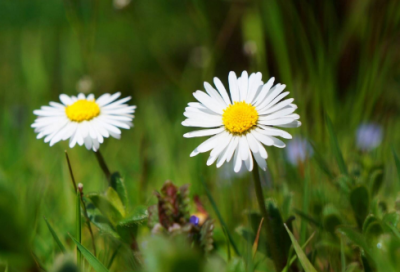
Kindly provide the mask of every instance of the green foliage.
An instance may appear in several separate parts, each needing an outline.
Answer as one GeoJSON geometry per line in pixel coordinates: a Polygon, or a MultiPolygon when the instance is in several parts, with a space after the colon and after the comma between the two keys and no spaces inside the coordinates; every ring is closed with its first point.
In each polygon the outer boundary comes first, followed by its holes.
{"type": "Polygon", "coordinates": [[[289,229],[286,225],[287,224],[284,225],[291,240],[295,251],[302,265],[302,266],[306,272],[315,272],[317,271],[313,266],[308,259],[306,255],[298,243],[289,229]]]}
{"type": "MultiPolygon", "coordinates": [[[[113,6],[117,1],[88,1],[82,0],[48,1],[31,0],[27,1],[0,1],[0,219],[0,271],[77,271],[75,245],[66,233],[75,233],[77,214],[85,220],[84,211],[75,209],[77,201],[65,162],[64,150],[68,149],[76,180],[85,184],[84,201],[97,248],[96,259],[113,271],[273,271],[273,265],[266,248],[268,242],[263,231],[260,236],[258,250],[253,257],[252,248],[261,218],[258,212],[244,212],[255,208],[257,204],[248,173],[233,174],[229,164],[218,169],[206,165],[206,153],[189,159],[189,154],[204,138],[186,141],[181,136],[191,129],[181,126],[185,105],[193,100],[192,93],[217,76],[228,87],[227,75],[229,71],[262,72],[264,82],[273,75],[295,99],[302,124],[301,129],[287,129],[290,134],[307,138],[313,145],[313,157],[296,166],[289,166],[284,153],[290,150],[268,147],[268,170],[262,176],[264,195],[273,201],[274,230],[282,242],[280,246],[286,260],[293,260],[290,240],[282,224],[286,222],[295,239],[301,243],[315,231],[315,237],[302,249],[308,260],[320,271],[398,271],[400,267],[399,195],[400,183],[400,161],[398,155],[400,136],[400,78],[398,46],[400,23],[400,1],[345,1],[277,1],[133,1],[120,10],[113,6]],[[110,169],[115,169],[107,186],[93,154],[82,147],[68,148],[68,141],[61,142],[51,147],[36,138],[31,125],[35,117],[31,111],[58,99],[61,93],[72,95],[82,92],[100,94],[118,92],[133,99],[128,103],[139,106],[132,130],[123,130],[121,140],[106,138],[100,149],[110,169]],[[159,220],[158,199],[151,194],[167,179],[173,180],[178,188],[177,207],[168,202],[162,209],[167,213],[181,211],[169,222],[187,222],[196,209],[191,200],[197,194],[214,221],[205,221],[201,230],[203,249],[187,242],[188,227],[172,233],[163,228],[161,236],[150,233],[159,220]],[[375,122],[383,127],[383,142],[372,150],[359,150],[355,133],[360,122],[375,122]],[[309,177],[307,187],[302,187],[306,173],[309,177]]],[[[81,244],[92,251],[92,239],[86,224],[80,224],[82,236],[81,244]]],[[[301,271],[300,263],[294,260],[286,271],[301,271]]],[[[85,258],[82,271],[94,271],[85,258]]]]}
{"type": "Polygon", "coordinates": [[[109,271],[96,257],[79,242],[74,237],[70,236],[73,241],[77,246],[79,250],[90,265],[96,272],[107,272],[109,271]]]}
{"type": "Polygon", "coordinates": [[[330,143],[331,147],[333,150],[334,155],[339,168],[342,175],[348,175],[348,172],[347,167],[344,161],[343,156],[341,151],[334,131],[332,122],[329,117],[330,116],[326,115],[325,120],[328,132],[330,139],[330,143]]]}
{"type": "Polygon", "coordinates": [[[358,186],[353,189],[350,194],[350,202],[356,219],[358,224],[359,228],[361,228],[365,219],[369,212],[369,207],[370,203],[369,194],[367,188],[364,186],[358,186]]]}
{"type": "Polygon", "coordinates": [[[60,250],[64,253],[66,252],[66,250],[64,246],[60,240],[58,236],[46,218],[44,218],[45,221],[48,227],[48,228],[52,235],[54,240],[57,244],[60,250]]]}

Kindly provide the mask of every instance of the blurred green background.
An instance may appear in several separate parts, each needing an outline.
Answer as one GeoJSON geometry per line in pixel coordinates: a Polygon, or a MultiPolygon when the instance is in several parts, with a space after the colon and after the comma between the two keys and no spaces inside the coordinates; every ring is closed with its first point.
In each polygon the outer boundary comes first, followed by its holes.
{"type": "MultiPolygon", "coordinates": [[[[122,96],[132,96],[131,104],[137,105],[133,129],[123,132],[121,140],[107,139],[100,149],[112,171],[118,170],[125,179],[132,206],[153,204],[157,201],[152,193],[168,179],[179,185],[190,183],[191,195],[199,194],[210,213],[214,215],[200,180],[205,179],[235,240],[245,249],[247,244],[234,229],[248,223],[243,211],[257,208],[250,173],[233,175],[232,165],[225,165],[220,169],[206,166],[207,154],[202,154],[190,159],[189,154],[204,139],[184,139],[182,135],[191,130],[181,125],[186,104],[194,101],[192,93],[217,76],[226,84],[229,71],[262,72],[264,81],[273,76],[287,87],[299,108],[302,124],[299,129],[289,129],[290,134],[299,135],[313,142],[335,177],[326,176],[313,159],[304,166],[291,166],[285,158],[285,150],[269,148],[268,169],[264,176],[265,193],[276,201],[285,221],[297,208],[317,217],[321,214],[312,207],[334,205],[346,223],[356,225],[341,191],[335,185],[338,169],[324,118],[325,112],[331,118],[344,159],[350,168],[367,159],[367,165],[380,164],[385,174],[382,187],[375,201],[385,200],[389,209],[393,209],[400,187],[391,148],[400,153],[400,2],[395,0],[339,0],[335,1],[297,0],[202,0],[116,1],[86,0],[44,1],[0,0],[0,217],[0,260],[6,268],[7,261],[25,254],[29,255],[47,269],[51,267],[56,257],[55,244],[42,217],[47,218],[64,239],[74,232],[75,202],[64,151],[68,151],[77,182],[83,183],[85,192],[103,191],[106,182],[94,155],[83,147],[68,148],[66,141],[51,147],[38,139],[30,126],[34,120],[33,110],[57,100],[61,93],[75,95],[79,92],[94,93],[97,97],[104,93],[122,92],[122,96]],[[367,154],[356,149],[356,129],[362,122],[375,122],[383,127],[383,140],[380,146],[367,154]],[[304,170],[308,173],[309,184],[304,192],[304,170]]],[[[318,268],[322,271],[336,271],[324,263],[335,258],[321,254],[318,268]]],[[[216,235],[224,242],[223,231],[217,223],[216,235]]],[[[311,224],[300,237],[307,237],[314,231],[311,224]]],[[[295,235],[299,233],[301,218],[295,220],[295,235]]],[[[28,261],[20,266],[34,271],[33,265],[28,261]]],[[[324,238],[321,234],[314,242],[324,244],[324,238]]],[[[83,245],[91,245],[86,237],[83,245]]],[[[354,259],[351,251],[347,258],[354,259]]]]}

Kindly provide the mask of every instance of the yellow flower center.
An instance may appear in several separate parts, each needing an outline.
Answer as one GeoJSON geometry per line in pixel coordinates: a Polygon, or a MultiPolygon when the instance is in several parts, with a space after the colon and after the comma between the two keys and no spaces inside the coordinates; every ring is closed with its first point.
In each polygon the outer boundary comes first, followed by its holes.
{"type": "Polygon", "coordinates": [[[94,101],[83,100],[79,100],[74,103],[66,107],[65,111],[67,116],[71,121],[80,122],[84,121],[88,121],[96,117],[100,114],[100,108],[96,102],[94,101]]]}
{"type": "Polygon", "coordinates": [[[233,134],[244,134],[253,128],[257,123],[258,118],[258,114],[254,106],[245,102],[234,102],[234,104],[227,107],[224,111],[222,118],[226,129],[233,134]]]}

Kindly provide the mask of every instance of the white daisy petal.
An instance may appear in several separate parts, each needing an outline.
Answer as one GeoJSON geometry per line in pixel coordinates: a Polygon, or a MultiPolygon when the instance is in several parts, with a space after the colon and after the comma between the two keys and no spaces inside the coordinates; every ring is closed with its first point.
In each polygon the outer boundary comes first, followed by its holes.
{"type": "Polygon", "coordinates": [[[258,73],[252,73],[249,78],[249,85],[247,98],[245,100],[246,102],[251,103],[252,103],[253,99],[257,92],[258,88],[262,85],[262,81],[261,80],[262,75],[259,71],[258,73]]]}
{"type": "Polygon", "coordinates": [[[92,143],[93,145],[92,138],[88,136],[84,138],[84,142],[85,146],[88,150],[92,149],[92,143]]]}
{"type": "Polygon", "coordinates": [[[253,133],[247,133],[246,135],[247,141],[251,150],[253,153],[258,152],[258,143],[259,143],[252,134],[253,133]]]}
{"type": "Polygon", "coordinates": [[[226,156],[226,161],[229,162],[232,158],[234,152],[237,148],[239,141],[239,137],[237,137],[235,136],[228,147],[227,153],[226,156]]]}
{"type": "Polygon", "coordinates": [[[193,96],[206,107],[212,111],[213,111],[216,113],[221,114],[223,113],[222,108],[223,110],[223,106],[218,103],[218,102],[214,100],[209,96],[205,93],[201,91],[195,91],[197,92],[193,93],[193,96]]]}
{"type": "Polygon", "coordinates": [[[251,152],[249,149],[247,150],[248,154],[247,159],[244,161],[247,169],[249,170],[247,171],[252,171],[253,169],[254,164],[251,152]]]}
{"type": "Polygon", "coordinates": [[[245,71],[243,71],[241,76],[240,79],[239,89],[240,91],[240,99],[241,101],[246,99],[247,98],[248,90],[248,86],[249,82],[248,73],[245,71]]]}
{"type": "Polygon", "coordinates": [[[274,143],[273,145],[279,148],[283,148],[287,145],[284,142],[277,138],[272,136],[266,136],[272,139],[274,143]]]}
{"type": "Polygon", "coordinates": [[[230,99],[226,90],[224,86],[220,80],[216,77],[214,77],[214,83],[217,89],[221,95],[226,104],[226,105],[230,105],[231,103],[230,99]]]}
{"type": "Polygon", "coordinates": [[[268,146],[272,146],[274,143],[274,141],[269,137],[263,134],[258,132],[256,128],[253,132],[252,130],[252,135],[259,141],[265,145],[268,146]]]}
{"type": "Polygon", "coordinates": [[[295,119],[288,117],[286,118],[282,118],[271,120],[263,121],[259,121],[260,124],[264,125],[273,126],[277,126],[287,124],[293,122],[295,119]]]}
{"type": "Polygon", "coordinates": [[[275,98],[279,97],[278,100],[283,99],[278,95],[285,96],[289,93],[287,92],[281,94],[284,89],[286,88],[286,85],[278,84],[276,85],[269,90],[267,97],[266,95],[264,100],[264,98],[259,100],[256,105],[259,109],[263,109],[273,103],[271,103],[275,98]]]}
{"type": "Polygon", "coordinates": [[[296,120],[294,121],[293,121],[289,123],[285,124],[280,124],[275,126],[286,128],[296,128],[301,126],[301,122],[296,120]]]}
{"type": "Polygon", "coordinates": [[[227,132],[224,136],[223,135],[219,141],[219,144],[211,151],[210,156],[207,162],[208,167],[209,166],[213,164],[221,154],[221,153],[225,151],[226,148],[229,144],[232,138],[232,136],[228,133],[227,132]]]}
{"type": "Polygon", "coordinates": [[[286,139],[292,139],[292,135],[287,132],[286,131],[274,128],[261,125],[258,126],[262,128],[263,129],[258,131],[266,135],[275,136],[279,136],[286,139]]]}
{"type": "Polygon", "coordinates": [[[208,151],[212,149],[217,145],[219,140],[222,135],[222,133],[220,133],[210,138],[201,144],[194,150],[190,156],[196,156],[193,154],[203,153],[208,151]]]}
{"type": "Polygon", "coordinates": [[[224,107],[228,106],[227,105],[219,94],[208,82],[204,82],[204,86],[206,91],[210,96],[212,98],[220,104],[220,106],[224,107]]]}
{"type": "Polygon", "coordinates": [[[240,156],[242,160],[247,160],[248,156],[249,144],[248,146],[247,138],[242,136],[239,140],[239,146],[240,156]]]}
{"type": "Polygon", "coordinates": [[[259,120],[263,120],[265,121],[274,119],[278,118],[283,117],[292,113],[296,110],[294,109],[296,108],[290,107],[288,108],[287,108],[277,111],[272,114],[267,115],[263,115],[259,117],[259,120]]]}
{"type": "Polygon", "coordinates": [[[288,99],[281,102],[274,106],[268,110],[264,112],[263,113],[263,114],[267,114],[272,113],[279,110],[292,103],[295,100],[292,98],[290,99],[288,99]]]}
{"type": "Polygon", "coordinates": [[[66,106],[67,106],[73,103],[72,99],[68,96],[64,94],[61,94],[59,97],[60,101],[66,106]]]}
{"type": "Polygon", "coordinates": [[[258,143],[258,148],[259,152],[258,152],[262,158],[266,159],[268,158],[268,154],[266,150],[263,145],[259,142],[258,143]]]}
{"type": "Polygon", "coordinates": [[[268,154],[264,146],[273,146],[284,149],[285,143],[276,137],[291,139],[292,137],[289,133],[275,127],[297,127],[302,124],[297,120],[301,117],[294,113],[297,108],[292,99],[283,100],[290,92],[283,92],[286,86],[282,84],[273,85],[275,78],[270,78],[266,84],[263,83],[261,73],[253,73],[249,76],[245,70],[238,79],[234,72],[230,72],[228,77],[230,96],[219,79],[214,77],[215,90],[209,83],[203,83],[207,93],[198,91],[193,94],[200,103],[191,101],[185,109],[184,115],[187,119],[182,122],[182,126],[208,128],[183,134],[186,138],[206,136],[212,136],[198,146],[189,156],[194,156],[200,153],[211,151],[206,165],[216,163],[217,169],[234,157],[234,172],[240,172],[243,162],[249,172],[254,170],[254,160],[262,170],[266,171],[268,154]]]}
{"type": "Polygon", "coordinates": [[[42,106],[40,110],[35,110],[34,114],[39,116],[31,126],[38,133],[37,138],[39,139],[44,137],[44,141],[51,146],[60,141],[69,140],[69,145],[72,149],[75,145],[85,145],[87,149],[98,150],[100,143],[103,143],[105,137],[112,136],[119,139],[122,131],[117,127],[128,129],[133,126],[132,121],[134,117],[132,113],[136,110],[136,106],[130,106],[123,104],[131,99],[129,97],[114,101],[120,96],[120,92],[112,95],[106,93],[96,100],[93,94],[90,94],[86,97],[83,93],[79,93],[77,97],[60,94],[60,100],[63,104],[55,102],[49,102],[50,106],[42,106]]]}
{"type": "Polygon", "coordinates": [[[273,76],[272,78],[270,78],[268,82],[262,86],[262,87],[258,96],[255,96],[254,99],[253,104],[257,105],[260,104],[269,93],[275,79],[273,76]]]}
{"type": "Polygon", "coordinates": [[[266,161],[260,154],[260,153],[256,152],[258,153],[253,153],[254,158],[257,163],[259,167],[265,171],[266,171],[267,165],[266,161]]]}
{"type": "Polygon", "coordinates": [[[212,129],[202,130],[194,131],[187,133],[186,132],[183,136],[186,138],[199,137],[205,136],[209,136],[217,134],[225,130],[225,128],[224,127],[220,127],[222,128],[212,129]]]}
{"type": "Polygon", "coordinates": [[[240,153],[239,149],[236,149],[235,155],[234,158],[234,170],[237,174],[239,172],[242,166],[242,159],[240,157],[240,153]]]}
{"type": "Polygon", "coordinates": [[[232,105],[235,101],[236,102],[240,101],[239,91],[237,79],[236,75],[234,72],[230,72],[228,77],[230,93],[231,93],[232,105]]]}

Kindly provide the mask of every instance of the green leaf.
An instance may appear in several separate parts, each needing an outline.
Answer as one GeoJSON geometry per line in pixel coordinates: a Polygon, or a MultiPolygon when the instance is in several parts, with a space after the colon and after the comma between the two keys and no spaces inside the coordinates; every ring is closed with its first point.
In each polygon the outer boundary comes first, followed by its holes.
{"type": "Polygon", "coordinates": [[[351,228],[347,227],[341,227],[340,226],[339,231],[345,235],[354,243],[363,249],[369,254],[370,254],[370,250],[368,245],[363,235],[355,230],[351,228]]]}
{"type": "Polygon", "coordinates": [[[117,192],[121,201],[125,208],[126,206],[127,208],[128,202],[127,191],[126,190],[125,183],[123,179],[118,172],[116,172],[111,175],[111,179],[110,184],[113,189],[117,192]]]}
{"type": "Polygon", "coordinates": [[[53,238],[62,252],[65,253],[66,251],[65,247],[63,245],[58,236],[54,230],[51,225],[45,217],[44,218],[44,219],[50,232],[51,233],[53,238]]]}
{"type": "Polygon", "coordinates": [[[340,246],[341,258],[341,266],[342,272],[345,272],[346,270],[346,262],[345,251],[344,246],[343,237],[340,237],[340,242],[341,248],[340,246]]]}
{"type": "Polygon", "coordinates": [[[376,195],[379,191],[383,183],[383,176],[384,178],[383,171],[380,169],[376,170],[371,174],[371,178],[370,176],[372,186],[371,191],[371,195],[372,197],[376,195]]]}
{"type": "Polygon", "coordinates": [[[307,221],[311,224],[319,228],[322,228],[322,224],[315,219],[309,215],[304,213],[301,211],[297,209],[294,209],[294,212],[303,219],[307,221]]]}
{"type": "Polygon", "coordinates": [[[329,204],[325,206],[323,212],[323,223],[324,229],[333,234],[335,233],[336,227],[340,225],[342,221],[339,213],[335,207],[331,204],[329,204]]]}
{"type": "MultiPolygon", "coordinates": [[[[248,228],[241,226],[237,227],[235,230],[236,234],[237,233],[249,243],[249,244],[253,244],[256,238],[256,236],[254,232],[248,228]]],[[[269,253],[267,248],[266,247],[267,242],[263,236],[260,236],[260,237],[257,249],[260,252],[266,255],[266,256],[270,256],[270,253],[269,253]]],[[[262,230],[261,235],[263,232],[262,230]]]]}
{"type": "Polygon", "coordinates": [[[112,187],[108,187],[108,188],[106,191],[105,195],[108,200],[119,212],[124,218],[126,214],[125,208],[118,194],[112,187]]]}
{"type": "Polygon", "coordinates": [[[204,179],[202,177],[201,182],[202,182],[206,192],[208,198],[219,220],[221,224],[226,231],[231,244],[235,252],[238,256],[241,256],[237,247],[226,225],[213,198],[205,183],[204,179]]]}
{"type": "Polygon", "coordinates": [[[295,251],[305,272],[317,272],[317,271],[313,266],[308,259],[306,255],[296,240],[292,233],[286,225],[285,223],[284,226],[289,235],[290,239],[291,240],[295,251]]]}
{"type": "MultiPolygon", "coordinates": [[[[79,190],[77,190],[76,195],[76,236],[79,242],[81,242],[81,219],[81,199],[79,190]]],[[[81,265],[81,253],[78,247],[77,252],[77,264],[79,268],[81,265]]]]}
{"type": "Polygon", "coordinates": [[[331,147],[333,150],[334,155],[338,165],[340,172],[345,175],[348,175],[348,172],[347,167],[344,161],[343,156],[338,143],[337,140],[336,135],[335,135],[332,123],[328,115],[325,115],[325,118],[328,131],[330,138],[331,147]]]}
{"type": "Polygon", "coordinates": [[[70,235],[71,238],[77,246],[79,250],[91,266],[96,272],[107,272],[109,271],[95,256],[80,243],[73,237],[70,235]]]}
{"type": "MultiPolygon", "coordinates": [[[[106,196],[100,194],[94,193],[86,195],[92,202],[109,221],[114,225],[123,218],[123,216],[120,212],[118,208],[111,202],[109,200],[106,196]]],[[[110,186],[111,190],[113,190],[110,186]]]]}
{"type": "Polygon", "coordinates": [[[328,165],[324,159],[321,154],[316,147],[316,146],[314,143],[310,142],[311,145],[313,149],[313,158],[316,162],[320,168],[328,177],[332,179],[334,176],[328,165]]]}
{"type": "Polygon", "coordinates": [[[393,147],[392,146],[392,151],[394,158],[397,170],[398,178],[399,183],[400,181],[400,160],[398,156],[393,147]]]}
{"type": "MultiPolygon", "coordinates": [[[[271,199],[267,199],[269,200],[266,200],[266,207],[268,211],[269,216],[269,220],[265,221],[264,224],[270,224],[272,229],[272,231],[279,246],[278,250],[281,256],[285,256],[284,257],[286,261],[288,255],[291,244],[290,238],[285,230],[284,226],[283,228],[284,223],[281,216],[280,212],[275,203],[271,199]]],[[[289,224],[288,228],[291,228],[291,224],[289,224]]],[[[268,239],[267,242],[268,244],[268,239]]]]}
{"type": "MultiPolygon", "coordinates": [[[[297,255],[294,255],[286,265],[284,269],[283,268],[282,272],[287,272],[292,264],[297,258],[297,255]]],[[[315,233],[316,232],[312,233],[310,237],[308,239],[302,246],[301,248],[304,249],[310,241],[311,241],[315,234],[315,233]]],[[[292,254],[292,247],[290,250],[290,254],[287,256],[291,256],[292,254]]]]}
{"type": "Polygon", "coordinates": [[[369,207],[370,203],[369,198],[369,194],[367,188],[364,186],[358,186],[353,189],[350,194],[350,202],[356,218],[359,228],[361,229],[363,225],[365,219],[369,212],[369,207]]]}
{"type": "Polygon", "coordinates": [[[148,212],[146,207],[144,206],[139,206],[135,208],[135,209],[130,215],[118,222],[118,226],[125,227],[127,228],[139,225],[143,223],[147,220],[148,216],[148,212]]]}
{"type": "Polygon", "coordinates": [[[391,225],[396,228],[399,222],[399,216],[398,212],[393,212],[385,214],[382,220],[385,226],[386,223],[391,225]]]}
{"type": "Polygon", "coordinates": [[[88,216],[91,222],[101,231],[109,234],[116,238],[120,238],[119,237],[118,233],[117,233],[109,220],[95,207],[93,203],[90,203],[86,205],[88,216]]]}
{"type": "Polygon", "coordinates": [[[364,234],[367,230],[370,224],[374,223],[379,221],[378,218],[376,218],[373,214],[369,214],[364,221],[362,229],[362,231],[364,234]]]}
{"type": "Polygon", "coordinates": [[[397,228],[386,222],[385,223],[385,224],[388,228],[392,230],[392,231],[399,240],[400,238],[400,233],[397,228]]]}

